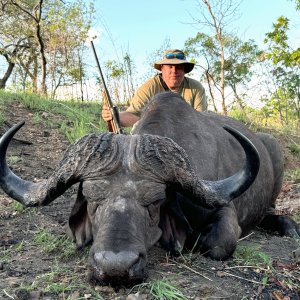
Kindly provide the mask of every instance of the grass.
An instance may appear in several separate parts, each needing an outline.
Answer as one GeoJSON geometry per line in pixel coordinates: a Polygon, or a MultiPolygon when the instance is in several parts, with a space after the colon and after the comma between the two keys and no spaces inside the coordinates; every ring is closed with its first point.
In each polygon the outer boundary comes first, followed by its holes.
{"type": "Polygon", "coordinates": [[[33,115],[33,121],[36,123],[45,123],[48,127],[57,128],[64,134],[70,143],[86,134],[94,132],[106,132],[107,130],[105,122],[100,119],[102,103],[100,103],[89,101],[90,102],[70,101],[62,101],[52,100],[28,93],[12,93],[0,91],[0,125],[7,121],[7,117],[5,113],[5,108],[9,102],[17,101],[32,111],[33,115]],[[57,118],[50,118],[55,121],[50,121],[46,114],[51,114],[55,116],[60,116],[57,118]]]}
{"type": "Polygon", "coordinates": [[[287,170],[285,171],[284,176],[285,180],[292,181],[295,183],[300,183],[300,168],[295,168],[297,169],[293,169],[287,170]]]}
{"type": "Polygon", "coordinates": [[[132,290],[133,291],[145,291],[145,290],[151,295],[151,299],[164,300],[183,300],[187,299],[183,294],[183,293],[177,286],[173,284],[168,280],[164,279],[159,279],[161,280],[156,280],[149,282],[140,284],[135,286],[132,290]]]}
{"type": "Polygon", "coordinates": [[[22,158],[19,156],[14,156],[12,155],[8,157],[7,160],[9,165],[12,166],[16,165],[22,161],[22,158]]]}
{"type": "Polygon", "coordinates": [[[300,153],[300,145],[295,142],[293,142],[289,144],[288,147],[288,148],[293,155],[299,155],[300,153]]]}
{"type": "Polygon", "coordinates": [[[289,271],[289,267],[291,270],[295,267],[293,263],[287,264],[282,264],[277,265],[275,261],[267,254],[261,250],[261,246],[251,246],[238,245],[233,255],[232,265],[237,266],[241,266],[241,269],[246,268],[252,268],[256,273],[258,269],[259,271],[256,276],[260,276],[262,285],[266,285],[274,282],[281,285],[282,288],[287,289],[291,289],[300,290],[300,285],[299,280],[293,275],[293,271],[289,271]]]}
{"type": "Polygon", "coordinates": [[[20,203],[16,201],[14,201],[11,203],[11,208],[12,206],[13,210],[19,213],[21,213],[27,208],[24,206],[20,203]]]}
{"type": "Polygon", "coordinates": [[[59,296],[59,299],[74,299],[78,300],[83,299],[99,300],[103,300],[103,297],[91,286],[87,284],[83,284],[82,280],[79,276],[75,274],[73,269],[62,267],[58,265],[53,266],[52,270],[44,274],[37,276],[32,284],[24,284],[19,288],[30,292],[36,290],[42,291],[45,296],[50,295],[48,296],[55,295],[59,296]]]}
{"type": "Polygon", "coordinates": [[[233,255],[233,260],[234,264],[239,265],[255,266],[259,266],[265,268],[267,268],[271,266],[272,261],[269,255],[260,250],[260,246],[248,246],[238,245],[233,255]]]}
{"type": "Polygon", "coordinates": [[[9,263],[12,259],[16,253],[22,252],[24,249],[24,241],[22,240],[21,242],[7,248],[4,246],[3,245],[0,249],[0,262],[5,263],[9,263]]]}
{"type": "Polygon", "coordinates": [[[0,262],[5,263],[7,263],[11,261],[13,253],[12,254],[12,250],[11,248],[7,248],[7,250],[3,245],[0,249],[0,262]]]}
{"type": "Polygon", "coordinates": [[[40,227],[34,238],[34,243],[46,253],[48,254],[55,253],[59,253],[61,258],[69,258],[76,254],[76,248],[73,242],[65,235],[58,236],[54,235],[46,230],[40,227]]]}

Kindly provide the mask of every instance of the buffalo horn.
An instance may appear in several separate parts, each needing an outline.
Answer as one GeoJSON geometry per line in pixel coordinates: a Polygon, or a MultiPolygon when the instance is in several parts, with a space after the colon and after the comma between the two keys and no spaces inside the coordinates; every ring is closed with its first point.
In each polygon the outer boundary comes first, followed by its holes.
{"type": "Polygon", "coordinates": [[[233,175],[222,180],[214,181],[210,181],[195,179],[194,174],[189,174],[190,180],[185,181],[186,185],[182,185],[182,189],[186,192],[190,193],[195,202],[206,207],[216,207],[226,205],[231,201],[239,196],[249,188],[254,181],[258,173],[260,165],[260,160],[258,152],[256,148],[248,138],[238,131],[228,126],[224,126],[224,129],[230,133],[240,143],[244,150],[246,155],[246,160],[242,169],[233,175]]]}
{"type": "Polygon", "coordinates": [[[32,206],[37,204],[33,203],[27,203],[26,196],[28,193],[36,184],[29,181],[23,180],[13,173],[7,165],[6,160],[6,154],[8,146],[11,140],[16,133],[26,122],[22,121],[15,125],[11,128],[1,137],[0,142],[0,185],[3,190],[11,197],[24,205],[28,206],[32,205],[32,206]]]}

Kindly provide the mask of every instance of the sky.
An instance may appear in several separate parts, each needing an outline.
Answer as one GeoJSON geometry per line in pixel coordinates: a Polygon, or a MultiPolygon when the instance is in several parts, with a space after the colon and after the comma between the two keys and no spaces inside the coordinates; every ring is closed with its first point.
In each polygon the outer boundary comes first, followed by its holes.
{"type": "MultiPolygon", "coordinates": [[[[98,38],[94,41],[97,51],[101,53],[101,57],[104,61],[118,57],[127,51],[131,54],[137,64],[142,68],[150,54],[161,47],[166,39],[170,39],[172,48],[183,48],[184,44],[187,39],[195,36],[197,32],[203,30],[199,25],[193,25],[193,19],[201,17],[197,3],[202,2],[201,0],[153,0],[149,1],[137,0],[129,0],[125,1],[113,0],[96,0],[96,23],[94,28],[98,33],[98,38]]],[[[299,28],[300,24],[300,12],[295,10],[295,1],[289,0],[243,0],[239,7],[239,15],[241,16],[231,23],[230,28],[238,33],[243,40],[254,39],[258,45],[262,46],[265,35],[265,33],[272,30],[272,24],[276,21],[279,16],[283,15],[290,18],[292,24],[291,33],[295,45],[300,46],[300,32],[299,28]],[[298,31],[294,27],[298,26],[298,31]]]]}

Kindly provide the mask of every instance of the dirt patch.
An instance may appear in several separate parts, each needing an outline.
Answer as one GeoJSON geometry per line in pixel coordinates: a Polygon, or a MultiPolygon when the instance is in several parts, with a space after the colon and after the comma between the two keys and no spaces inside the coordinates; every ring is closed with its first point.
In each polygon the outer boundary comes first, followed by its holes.
{"type": "MultiPolygon", "coordinates": [[[[67,242],[57,251],[50,251],[36,238],[48,233],[48,243],[55,243],[50,237],[56,237],[64,240],[69,213],[75,200],[76,186],[47,207],[21,210],[14,201],[8,198],[4,193],[0,192],[0,299],[7,299],[155,299],[146,291],[126,288],[114,289],[108,286],[96,286],[88,281],[88,250],[81,252],[71,248],[69,256],[65,254],[67,247],[73,247],[67,242]]],[[[249,251],[258,255],[250,260],[239,261],[239,256],[225,261],[214,261],[197,254],[192,254],[174,259],[167,256],[163,250],[156,246],[149,251],[149,275],[148,282],[158,279],[165,279],[177,285],[182,291],[185,299],[274,299],[279,300],[300,299],[300,244],[299,240],[271,235],[266,232],[255,230],[238,244],[240,251],[249,251]]],[[[7,109],[10,123],[14,124],[19,121],[26,120],[25,126],[12,142],[8,151],[13,171],[24,179],[35,180],[47,177],[61,158],[69,143],[65,139],[54,126],[47,126],[49,119],[54,120],[60,118],[46,112],[41,114],[44,122],[36,124],[32,113],[19,104],[14,103],[7,109]]],[[[300,183],[286,182],[278,201],[277,211],[295,216],[300,214],[300,183]]],[[[300,157],[288,155],[287,145],[283,144],[288,161],[287,166],[300,166],[300,157]]]]}

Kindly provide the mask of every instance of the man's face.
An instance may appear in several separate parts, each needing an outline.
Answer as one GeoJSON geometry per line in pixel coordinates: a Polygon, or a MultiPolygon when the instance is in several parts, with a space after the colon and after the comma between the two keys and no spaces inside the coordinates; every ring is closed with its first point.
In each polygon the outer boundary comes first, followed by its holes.
{"type": "Polygon", "coordinates": [[[183,64],[173,65],[168,65],[166,64],[161,66],[162,76],[163,79],[167,85],[170,89],[175,89],[179,88],[184,78],[185,73],[183,64]]]}

